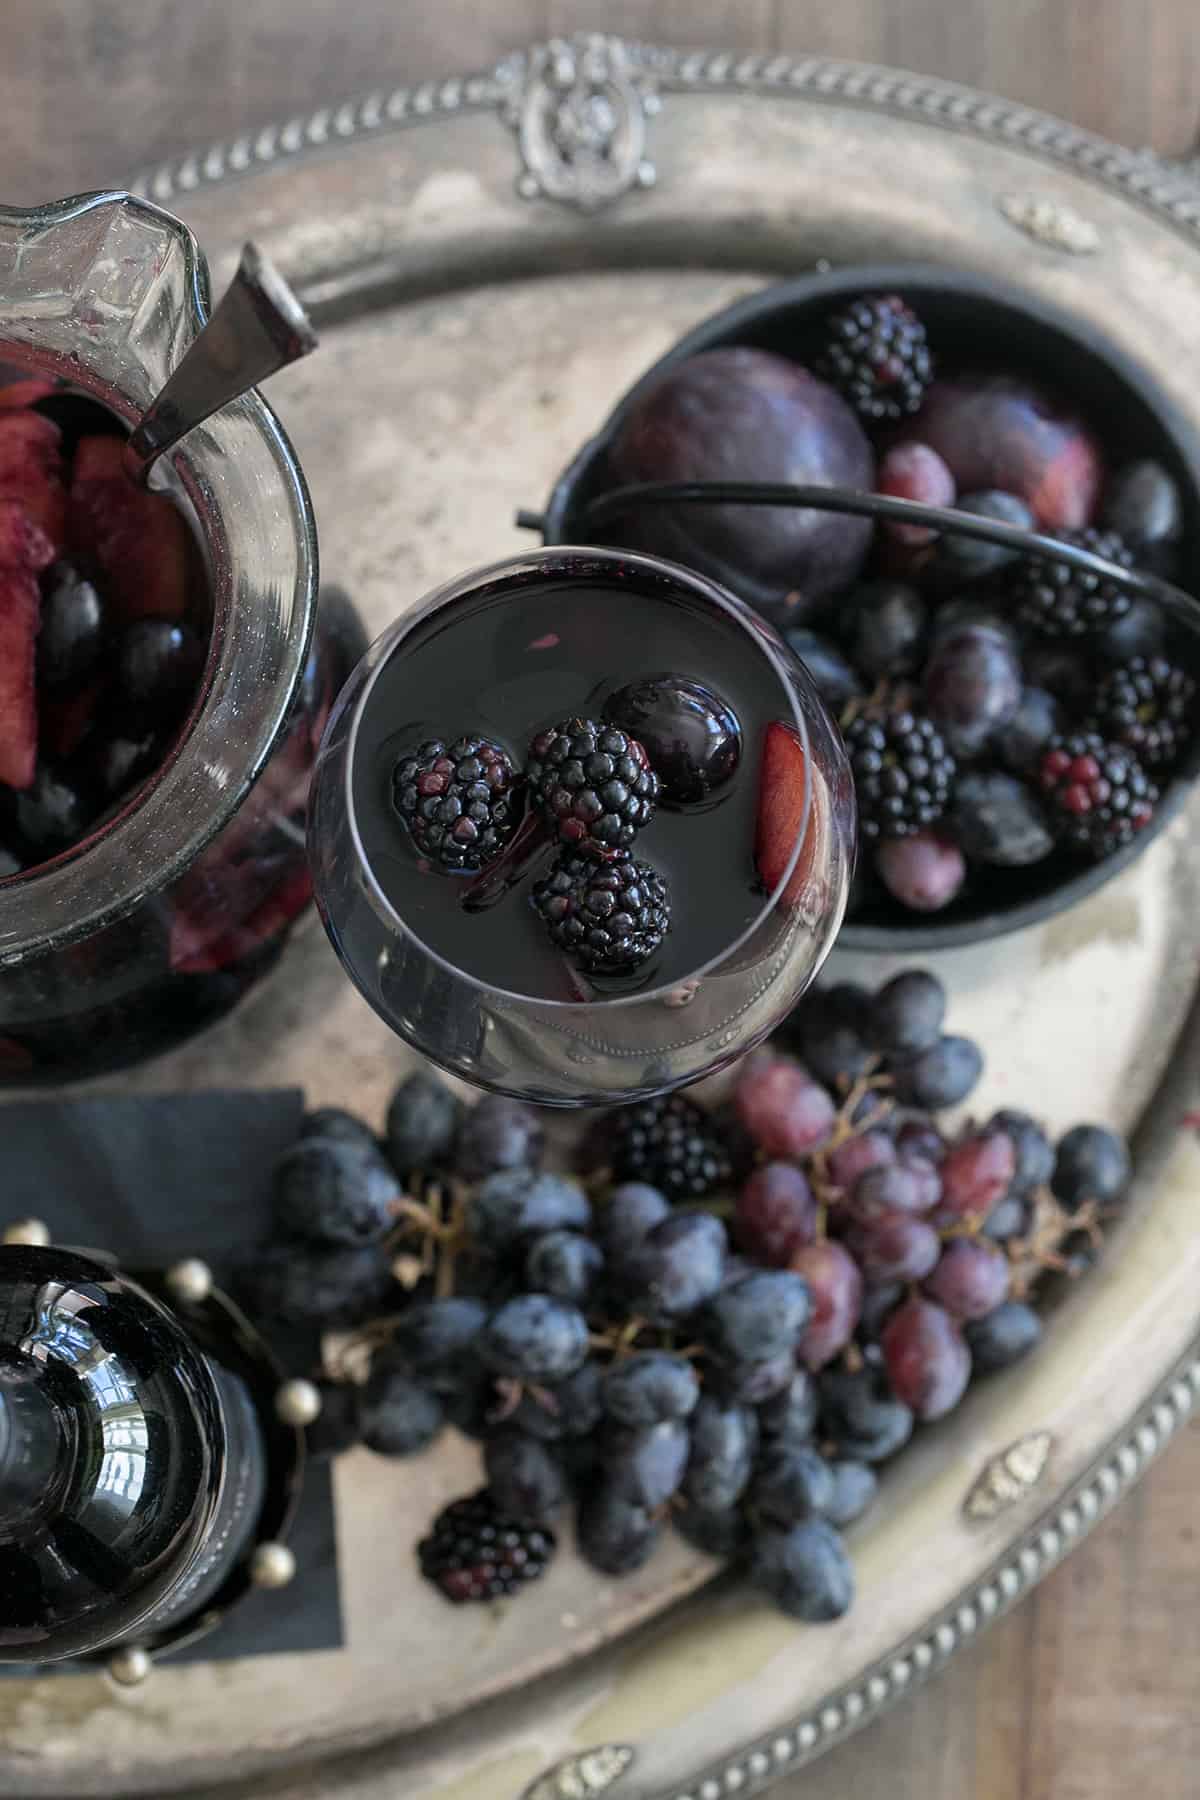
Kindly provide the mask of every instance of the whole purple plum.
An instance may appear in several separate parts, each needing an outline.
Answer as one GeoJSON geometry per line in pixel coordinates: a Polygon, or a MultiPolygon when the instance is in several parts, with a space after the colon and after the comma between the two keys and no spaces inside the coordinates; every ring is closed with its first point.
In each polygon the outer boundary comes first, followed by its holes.
{"type": "MultiPolygon", "coordinates": [[[[875,455],[855,415],[835,390],[793,362],[763,350],[735,346],[700,353],[671,368],[628,410],[610,450],[610,466],[615,482],[721,480],[804,483],[872,490],[875,455]]],[[[645,507],[622,523],[624,538],[635,536],[637,546],[672,558],[720,579],[742,598],[769,611],[798,592],[791,618],[856,577],[869,550],[872,522],[810,509],[687,504],[645,507]]]]}
{"type": "Polygon", "coordinates": [[[911,433],[938,453],[951,471],[960,493],[997,489],[1021,497],[1033,511],[1038,529],[1079,529],[1091,522],[1105,471],[1099,447],[1079,418],[1034,384],[1021,378],[987,374],[940,379],[931,386],[911,433]]]}

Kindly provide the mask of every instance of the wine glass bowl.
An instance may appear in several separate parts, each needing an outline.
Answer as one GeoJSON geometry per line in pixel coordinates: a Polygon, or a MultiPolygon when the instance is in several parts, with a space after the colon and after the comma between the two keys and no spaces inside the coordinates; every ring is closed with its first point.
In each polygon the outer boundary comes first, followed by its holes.
{"type": "MultiPolygon", "coordinates": [[[[713,582],[658,559],[602,550],[565,548],[534,553],[480,570],[442,588],[378,639],[338,699],[318,760],[308,838],[318,904],[342,963],[370,1005],[421,1053],[473,1084],[559,1107],[618,1103],[683,1085],[730,1063],[766,1036],[798,999],[835,940],[847,897],[853,862],[854,799],[844,750],[812,683],[769,625],[713,582]],[[672,924],[662,951],[636,980],[593,982],[549,946],[528,900],[534,869],[524,871],[495,911],[508,913],[494,940],[462,903],[463,879],[422,873],[390,800],[390,775],[401,752],[436,734],[422,658],[448,644],[454,648],[448,667],[461,670],[462,707],[444,731],[491,733],[520,755],[531,734],[556,717],[599,716],[614,691],[665,666],[728,697],[742,721],[742,763],[724,798],[690,816],[664,809],[637,839],[633,856],[665,860],[673,890],[672,924]],[[774,845],[766,882],[754,863],[761,827],[770,728],[786,733],[796,777],[776,815],[788,842],[774,845]]],[[[556,852],[552,838],[538,848],[542,870],[556,852]]]]}

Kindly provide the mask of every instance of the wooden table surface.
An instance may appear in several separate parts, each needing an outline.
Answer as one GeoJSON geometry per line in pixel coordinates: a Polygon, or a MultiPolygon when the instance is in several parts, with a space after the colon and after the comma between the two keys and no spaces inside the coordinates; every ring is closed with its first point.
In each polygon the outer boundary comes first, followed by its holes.
{"type": "MultiPolygon", "coordinates": [[[[650,40],[856,56],[958,79],[1052,111],[1126,142],[1180,155],[1195,143],[1200,122],[1200,7],[1195,0],[872,0],[843,0],[821,7],[777,0],[523,0],[441,0],[430,6],[373,0],[5,0],[0,102],[6,147],[4,199],[18,203],[114,183],[155,158],[381,84],[470,70],[536,38],[594,26],[650,40]]],[[[1195,1496],[1200,1487],[1199,1421],[1181,1436],[1141,1486],[1065,1565],[922,1692],[778,1792],[792,1800],[1124,1800],[1195,1800],[1200,1793],[1200,1565],[1195,1496]]]]}

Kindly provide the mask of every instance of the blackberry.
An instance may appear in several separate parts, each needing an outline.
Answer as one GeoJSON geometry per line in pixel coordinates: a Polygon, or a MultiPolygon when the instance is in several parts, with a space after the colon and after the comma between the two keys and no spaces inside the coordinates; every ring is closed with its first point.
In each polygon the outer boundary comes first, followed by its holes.
{"type": "Polygon", "coordinates": [[[455,1604],[491,1599],[516,1593],[545,1572],[556,1550],[556,1537],[549,1529],[508,1518],[499,1509],[488,1488],[452,1502],[439,1513],[428,1536],[417,1546],[421,1574],[455,1604]]]}
{"type": "Polygon", "coordinates": [[[1173,762],[1190,736],[1190,712],[1196,691],[1196,682],[1185,672],[1159,657],[1148,658],[1137,656],[1124,667],[1116,668],[1104,679],[1097,695],[1094,716],[1095,727],[1107,740],[1125,746],[1148,769],[1160,768],[1173,762]]]}
{"type": "MultiPolygon", "coordinates": [[[[1128,613],[1134,601],[1130,593],[1106,577],[1082,571],[1052,557],[1032,556],[1024,559],[1013,575],[1010,596],[1020,622],[1034,632],[1050,638],[1079,636],[1106,628],[1128,613]]],[[[1125,568],[1133,567],[1133,556],[1117,533],[1090,529],[1057,532],[1058,540],[1096,553],[1125,568]]]]}
{"type": "Polygon", "coordinates": [[[1061,842],[1098,860],[1128,844],[1150,822],[1159,793],[1131,752],[1122,745],[1109,743],[1094,733],[1055,737],[1038,764],[1039,784],[1049,804],[1052,828],[1061,842]]]}
{"type": "Polygon", "coordinates": [[[903,708],[883,714],[862,713],[845,727],[844,734],[856,786],[860,835],[867,841],[910,836],[940,818],[950,804],[957,764],[938,728],[929,717],[903,708]]]}
{"type": "Polygon", "coordinates": [[[710,1115],[682,1094],[675,1093],[627,1106],[604,1116],[588,1135],[583,1157],[592,1167],[608,1167],[614,1183],[643,1182],[659,1190],[670,1200],[699,1199],[734,1180],[735,1148],[710,1115]]]}
{"type": "Polygon", "coordinates": [[[630,847],[637,833],[653,816],[660,786],[642,744],[615,726],[576,716],[553,725],[532,740],[526,767],[532,798],[565,844],[597,850],[602,854],[630,847]]]}
{"type": "Polygon", "coordinates": [[[393,774],[393,804],[420,854],[443,869],[458,872],[475,872],[495,859],[512,834],[516,824],[515,771],[507,753],[497,745],[479,736],[462,736],[447,746],[442,740],[430,740],[397,761],[393,774]]]}
{"type": "Polygon", "coordinates": [[[548,877],[534,886],[531,901],[545,924],[552,943],[588,971],[599,974],[623,973],[637,967],[658,950],[670,925],[670,903],[665,882],[650,865],[622,853],[615,861],[599,863],[589,856],[578,854],[563,857],[548,877]]]}
{"type": "Polygon", "coordinates": [[[924,325],[902,298],[895,294],[859,298],[827,320],[827,343],[816,364],[816,372],[838,389],[863,419],[870,421],[896,421],[918,412],[933,376],[933,367],[924,325]]]}

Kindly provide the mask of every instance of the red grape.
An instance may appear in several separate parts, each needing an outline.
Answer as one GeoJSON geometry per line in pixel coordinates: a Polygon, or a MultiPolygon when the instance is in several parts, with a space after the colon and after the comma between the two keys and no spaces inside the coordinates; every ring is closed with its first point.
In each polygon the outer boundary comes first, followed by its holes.
{"type": "Polygon", "coordinates": [[[992,1244],[960,1237],[947,1244],[937,1266],[924,1283],[924,1292],[959,1321],[978,1320],[994,1310],[1008,1297],[1010,1273],[1007,1257],[992,1244]]]}
{"type": "Polygon", "coordinates": [[[733,1223],[736,1240],[748,1254],[771,1267],[786,1268],[793,1253],[814,1240],[816,1220],[816,1205],[809,1182],[802,1171],[791,1162],[771,1161],[758,1168],[744,1184],[738,1197],[733,1223]]]}
{"type": "Polygon", "coordinates": [[[941,1164],[942,1198],[935,1220],[939,1225],[950,1224],[967,1217],[984,1218],[1009,1189],[1016,1167],[1016,1154],[1012,1139],[1003,1131],[991,1129],[967,1137],[950,1148],[941,1164]]]}
{"type": "Polygon", "coordinates": [[[919,1281],[934,1270],[941,1252],[941,1244],[936,1231],[924,1220],[903,1212],[884,1212],[872,1217],[852,1219],[845,1233],[846,1246],[859,1265],[867,1285],[874,1286],[893,1281],[919,1281]]]}
{"type": "Polygon", "coordinates": [[[864,1219],[888,1211],[916,1214],[929,1213],[941,1197],[941,1184],[938,1169],[925,1158],[909,1155],[888,1166],[869,1170],[858,1181],[853,1191],[853,1210],[856,1218],[864,1219]]]}
{"type": "Polygon", "coordinates": [[[939,910],[953,900],[965,881],[966,865],[961,851],[933,829],[927,829],[908,837],[889,840],[879,850],[876,861],[877,870],[885,886],[901,903],[917,911],[930,912],[939,910]]]}
{"type": "Polygon", "coordinates": [[[913,1154],[935,1165],[941,1164],[947,1149],[945,1140],[933,1124],[923,1119],[910,1119],[901,1124],[897,1131],[895,1140],[898,1151],[904,1154],[913,1154]]]}
{"type": "Polygon", "coordinates": [[[957,1324],[942,1307],[918,1296],[903,1303],[885,1324],[880,1339],[892,1392],[923,1422],[937,1419],[952,1411],[962,1397],[970,1377],[971,1357],[957,1324]]]}
{"type": "Polygon", "coordinates": [[[828,1154],[828,1167],[830,1178],[840,1187],[847,1190],[853,1188],[858,1179],[869,1170],[883,1167],[895,1161],[896,1147],[888,1133],[879,1129],[869,1129],[849,1138],[828,1154]]]}
{"type": "MultiPolygon", "coordinates": [[[[894,445],[885,455],[879,467],[877,489],[881,494],[939,506],[953,506],[956,495],[956,484],[951,471],[941,456],[927,445],[916,441],[894,445]]],[[[926,526],[884,520],[883,527],[885,533],[900,543],[918,547],[936,536],[935,530],[926,526]]]]}
{"type": "Polygon", "coordinates": [[[803,1277],[810,1291],[814,1309],[799,1341],[797,1357],[807,1368],[815,1370],[825,1365],[846,1346],[853,1334],[860,1314],[863,1290],[862,1275],[854,1259],[842,1245],[829,1239],[800,1249],[792,1259],[791,1268],[803,1277]]]}
{"type": "Polygon", "coordinates": [[[837,1114],[832,1098],[801,1066],[779,1059],[746,1071],[735,1093],[735,1105],[739,1118],[760,1149],[771,1157],[804,1157],[818,1148],[829,1138],[837,1114]]]}

